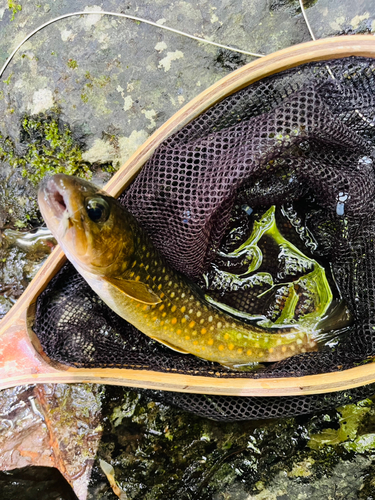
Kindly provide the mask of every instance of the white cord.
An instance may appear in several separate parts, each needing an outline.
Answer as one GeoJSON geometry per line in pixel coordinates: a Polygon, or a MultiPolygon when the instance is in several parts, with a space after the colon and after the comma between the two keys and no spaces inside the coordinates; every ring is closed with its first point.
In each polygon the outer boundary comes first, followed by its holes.
{"type": "Polygon", "coordinates": [[[264,55],[250,52],[238,49],[201,38],[186,33],[145,19],[125,14],[103,11],[79,11],[81,12],[68,13],[53,19],[40,26],[27,35],[16,47],[8,58],[0,71],[0,79],[8,65],[18,50],[26,41],[43,28],[55,22],[65,18],[81,15],[107,15],[125,18],[145,23],[180,35],[202,42],[242,54],[257,57],[264,57],[264,55]]]}
{"type": "Polygon", "coordinates": [[[299,0],[300,5],[303,16],[306,24],[310,33],[310,35],[313,41],[317,40],[316,39],[309,23],[305,10],[303,5],[303,1],[301,0],[299,0]]]}

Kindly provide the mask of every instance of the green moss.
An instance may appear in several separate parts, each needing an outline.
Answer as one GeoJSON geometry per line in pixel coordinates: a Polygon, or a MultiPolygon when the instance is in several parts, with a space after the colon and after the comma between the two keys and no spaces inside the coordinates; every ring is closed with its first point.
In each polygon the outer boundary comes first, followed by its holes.
{"type": "Polygon", "coordinates": [[[290,478],[297,477],[310,477],[312,474],[312,467],[316,461],[312,458],[308,458],[300,462],[294,464],[292,470],[287,473],[288,477],[292,477],[290,478]]]}
{"type": "Polygon", "coordinates": [[[23,228],[27,227],[27,224],[24,222],[20,220],[17,220],[14,225],[18,228],[20,229],[23,228]]]}
{"type": "Polygon", "coordinates": [[[343,445],[347,451],[354,451],[358,453],[363,453],[367,451],[375,449],[375,434],[366,434],[359,436],[352,442],[348,442],[343,445]]]}
{"type": "Polygon", "coordinates": [[[72,69],[76,69],[78,66],[78,64],[76,60],[70,59],[69,59],[67,63],[68,67],[72,69]]]}
{"type": "Polygon", "coordinates": [[[341,415],[339,419],[339,429],[328,428],[319,433],[311,435],[308,445],[311,449],[319,450],[325,446],[343,445],[343,447],[349,451],[362,451],[375,448],[375,434],[371,434],[359,435],[358,430],[364,418],[372,409],[372,401],[367,399],[356,404],[350,404],[337,409],[341,415]]]}
{"type": "Polygon", "coordinates": [[[27,146],[26,153],[22,156],[18,155],[12,141],[8,138],[0,138],[0,160],[6,161],[14,168],[21,168],[22,175],[30,180],[33,184],[37,184],[46,174],[63,173],[70,175],[75,175],[87,178],[91,178],[92,174],[87,163],[83,161],[80,146],[74,141],[71,131],[67,125],[62,125],[59,121],[57,116],[49,116],[36,117],[24,116],[21,125],[21,134],[23,137],[23,141],[27,146]]]}
{"type": "Polygon", "coordinates": [[[95,77],[93,81],[94,85],[95,85],[99,87],[104,87],[110,83],[110,77],[108,76],[103,75],[103,76],[96,78],[95,77]]]}
{"type": "Polygon", "coordinates": [[[106,172],[112,174],[118,171],[119,167],[119,162],[115,163],[117,164],[109,163],[101,165],[101,168],[103,172],[106,172]]]}
{"type": "Polygon", "coordinates": [[[13,73],[11,73],[5,81],[4,79],[4,83],[7,85],[9,85],[12,77],[13,75],[13,73]]]}
{"type": "Polygon", "coordinates": [[[93,76],[87,71],[84,76],[85,76],[83,87],[81,93],[81,98],[82,102],[87,103],[94,107],[97,112],[101,114],[110,114],[111,110],[106,106],[106,100],[103,96],[101,89],[111,83],[111,76],[103,75],[96,77],[93,76]]]}
{"type": "Polygon", "coordinates": [[[15,14],[20,11],[22,10],[22,6],[19,4],[18,4],[12,0],[8,0],[8,8],[12,11],[12,15],[11,20],[12,22],[15,18],[15,14]]]}

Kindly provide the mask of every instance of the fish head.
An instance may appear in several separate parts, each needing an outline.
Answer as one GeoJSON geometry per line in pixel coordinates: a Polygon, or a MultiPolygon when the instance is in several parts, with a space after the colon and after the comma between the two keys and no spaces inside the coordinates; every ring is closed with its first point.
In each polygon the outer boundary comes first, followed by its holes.
{"type": "Polygon", "coordinates": [[[39,188],[38,201],[42,215],[47,225],[70,260],[85,270],[94,274],[117,275],[124,271],[134,251],[134,238],[132,228],[132,217],[115,199],[93,184],[80,178],[63,174],[57,174],[43,180],[39,188]]]}

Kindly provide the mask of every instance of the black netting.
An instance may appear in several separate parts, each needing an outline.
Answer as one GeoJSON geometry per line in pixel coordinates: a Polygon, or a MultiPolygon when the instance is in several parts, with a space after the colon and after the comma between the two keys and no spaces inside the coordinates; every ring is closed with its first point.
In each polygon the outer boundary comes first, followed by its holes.
{"type": "Polygon", "coordinates": [[[265,397],[249,397],[217,396],[197,394],[155,391],[145,391],[147,395],[166,404],[174,405],[203,417],[219,421],[240,421],[291,417],[323,411],[359,401],[374,394],[375,390],[375,384],[334,393],[303,396],[265,397]]]}
{"type": "MultiPolygon", "coordinates": [[[[276,206],[277,225],[282,234],[308,257],[316,260],[324,266],[335,297],[344,298],[354,320],[338,344],[321,352],[300,354],[277,363],[268,363],[258,372],[234,372],[214,363],[172,351],[145,336],[108,309],[70,265],[66,264],[38,299],[34,329],[49,358],[78,367],[122,367],[221,377],[289,377],[343,370],[368,361],[375,353],[375,285],[374,277],[375,179],[373,166],[375,113],[375,61],[367,58],[348,58],[325,63],[311,63],[264,79],[226,98],[164,141],[120,200],[134,214],[171,265],[203,286],[202,273],[211,274],[214,264],[236,270],[237,262],[223,263],[217,249],[228,252],[248,236],[254,218],[272,205],[276,206]]],[[[262,418],[305,413],[339,405],[368,395],[374,390],[371,386],[342,393],[286,398],[239,398],[165,393],[165,400],[200,414],[223,420],[262,418]]],[[[212,279],[210,296],[251,314],[262,285],[244,291],[216,289],[212,279]]],[[[264,237],[265,270],[279,274],[276,248],[264,237]]],[[[266,315],[268,303],[256,303],[266,315]]]]}

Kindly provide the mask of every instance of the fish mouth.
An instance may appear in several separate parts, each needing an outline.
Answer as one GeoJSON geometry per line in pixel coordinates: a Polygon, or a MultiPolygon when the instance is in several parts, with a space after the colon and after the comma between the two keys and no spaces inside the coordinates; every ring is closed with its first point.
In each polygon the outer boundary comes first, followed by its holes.
{"type": "Polygon", "coordinates": [[[51,192],[51,199],[56,215],[62,215],[67,209],[66,202],[65,204],[64,197],[58,189],[55,190],[51,192]]]}
{"type": "Polygon", "coordinates": [[[41,213],[48,227],[64,250],[65,252],[73,249],[75,254],[80,256],[85,255],[87,248],[87,238],[82,211],[85,186],[80,190],[81,183],[77,182],[76,178],[63,174],[55,174],[54,176],[45,178],[40,185],[38,195],[38,201],[41,213]]]}
{"type": "Polygon", "coordinates": [[[41,183],[38,194],[38,202],[43,217],[48,227],[57,239],[64,237],[69,229],[74,225],[76,226],[78,221],[74,220],[76,211],[75,208],[76,201],[71,191],[71,187],[65,175],[61,174],[57,174],[51,177],[46,177],[41,183]]]}
{"type": "Polygon", "coordinates": [[[39,190],[39,204],[43,206],[47,205],[52,215],[58,219],[66,218],[69,215],[68,202],[69,197],[64,184],[63,179],[58,175],[45,178],[42,183],[39,190]]]}
{"type": "Polygon", "coordinates": [[[67,195],[63,186],[60,179],[56,179],[57,176],[45,178],[40,185],[38,197],[40,208],[41,206],[42,213],[47,205],[53,216],[58,219],[62,219],[68,210],[67,203],[67,195]]]}

